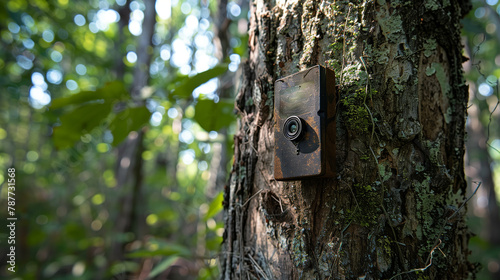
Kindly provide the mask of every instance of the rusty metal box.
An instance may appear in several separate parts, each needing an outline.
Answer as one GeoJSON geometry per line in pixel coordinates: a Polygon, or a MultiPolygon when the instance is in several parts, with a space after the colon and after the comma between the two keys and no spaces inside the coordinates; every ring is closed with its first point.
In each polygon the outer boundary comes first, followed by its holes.
{"type": "Polygon", "coordinates": [[[333,177],[335,173],[335,140],[336,132],[335,121],[336,107],[335,76],[333,71],[318,65],[292,75],[279,79],[275,82],[274,111],[275,125],[274,130],[275,134],[274,173],[275,180],[298,180],[311,177],[333,177]]]}

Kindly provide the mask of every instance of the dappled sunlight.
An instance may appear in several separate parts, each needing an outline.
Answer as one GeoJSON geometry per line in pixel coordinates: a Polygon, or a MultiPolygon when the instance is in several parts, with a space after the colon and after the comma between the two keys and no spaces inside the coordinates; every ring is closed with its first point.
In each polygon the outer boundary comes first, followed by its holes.
{"type": "MultiPolygon", "coordinates": [[[[217,50],[214,19],[220,15],[214,3],[183,0],[107,0],[70,2],[66,0],[30,1],[7,0],[0,24],[2,48],[0,60],[2,75],[2,125],[0,129],[0,165],[4,171],[14,165],[18,181],[18,214],[23,217],[23,228],[37,228],[16,236],[18,277],[25,279],[57,278],[63,275],[80,279],[105,279],[114,275],[164,277],[173,273],[188,273],[192,279],[210,279],[218,273],[217,256],[224,229],[220,219],[222,184],[211,184],[210,191],[205,187],[221,173],[228,172],[235,118],[232,109],[232,93],[221,93],[220,76],[236,71],[245,53],[246,44],[240,27],[246,19],[247,11],[236,2],[229,2],[226,15],[232,20],[227,31],[232,44],[224,45],[228,57],[215,57],[217,50]],[[156,18],[154,25],[148,25],[147,5],[153,5],[156,18]],[[182,264],[186,270],[178,271],[170,269],[175,264],[182,264]],[[146,45],[140,43],[145,34],[152,34],[146,45]],[[140,79],[138,73],[145,73],[146,81],[140,79]],[[139,94],[132,96],[137,85],[139,94]],[[23,256],[36,256],[35,260],[23,256]]],[[[1,173],[0,183],[6,182],[6,175],[1,173]]],[[[8,195],[2,188],[2,197],[8,195]]]]}

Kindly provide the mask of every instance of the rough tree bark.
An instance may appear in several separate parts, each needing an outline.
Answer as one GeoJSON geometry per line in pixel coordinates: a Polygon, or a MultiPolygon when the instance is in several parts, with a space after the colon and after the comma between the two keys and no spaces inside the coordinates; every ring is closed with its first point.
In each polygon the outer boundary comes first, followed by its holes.
{"type": "Polygon", "coordinates": [[[462,76],[462,47],[460,43],[460,20],[470,9],[467,1],[452,0],[444,1],[395,1],[255,0],[250,4],[251,14],[249,29],[249,60],[243,64],[243,80],[235,103],[240,113],[239,130],[235,137],[234,165],[225,195],[225,230],[221,261],[222,279],[463,279],[474,274],[475,267],[467,261],[469,232],[463,218],[466,187],[463,164],[467,87],[462,76]],[[281,182],[273,181],[273,84],[276,79],[298,72],[316,64],[321,64],[335,71],[340,101],[337,107],[336,178],[281,182]]]}

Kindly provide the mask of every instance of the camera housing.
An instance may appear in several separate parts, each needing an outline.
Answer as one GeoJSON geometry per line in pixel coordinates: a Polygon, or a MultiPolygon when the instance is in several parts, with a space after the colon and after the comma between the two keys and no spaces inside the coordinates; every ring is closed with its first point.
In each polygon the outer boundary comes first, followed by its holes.
{"type": "Polygon", "coordinates": [[[318,65],[275,81],[274,111],[275,123],[274,129],[275,135],[274,168],[274,176],[276,180],[294,180],[313,177],[335,177],[335,149],[336,127],[335,119],[337,99],[336,95],[335,76],[334,71],[318,65]]]}

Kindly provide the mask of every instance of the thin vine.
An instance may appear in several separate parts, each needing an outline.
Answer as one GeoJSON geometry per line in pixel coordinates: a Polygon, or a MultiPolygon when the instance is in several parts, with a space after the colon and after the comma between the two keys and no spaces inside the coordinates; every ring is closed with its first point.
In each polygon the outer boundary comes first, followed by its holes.
{"type": "Polygon", "coordinates": [[[490,131],[491,124],[493,121],[493,115],[499,106],[500,104],[500,95],[499,84],[498,80],[493,83],[489,82],[485,74],[481,70],[481,60],[475,61],[476,56],[480,50],[482,45],[486,40],[486,36],[483,35],[482,40],[478,43],[471,57],[471,64],[477,71],[482,78],[487,82],[489,86],[491,86],[496,94],[494,95],[497,97],[497,101],[493,109],[489,115],[489,121],[487,127],[487,136],[485,142],[486,145],[496,152],[500,153],[500,150],[496,148],[489,142],[491,134],[490,131]]]}

